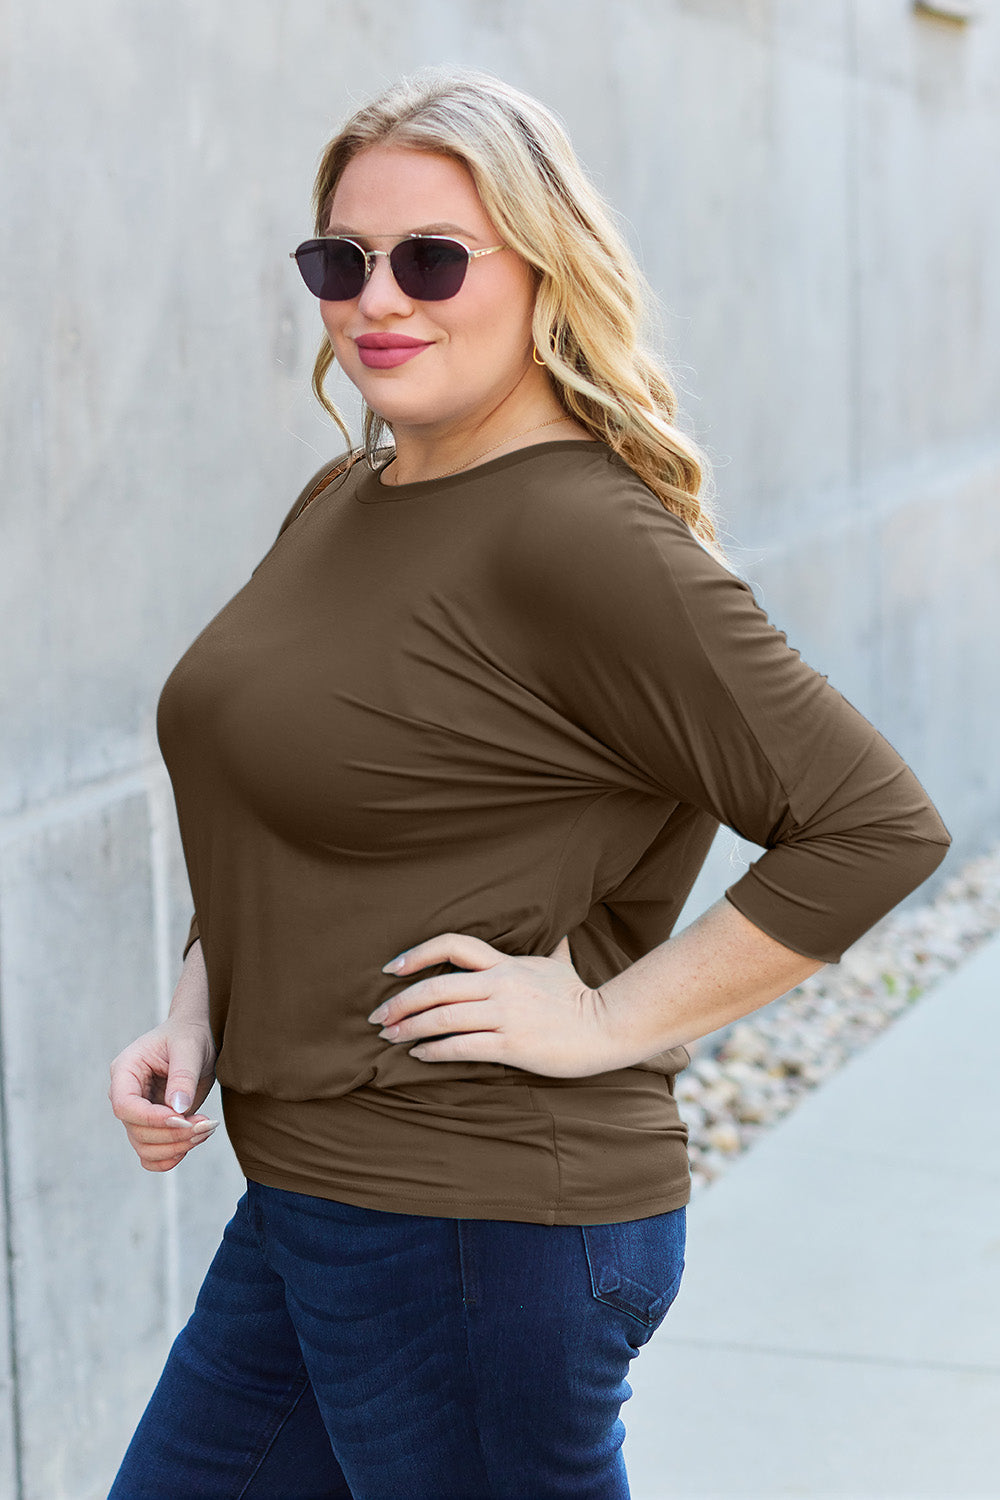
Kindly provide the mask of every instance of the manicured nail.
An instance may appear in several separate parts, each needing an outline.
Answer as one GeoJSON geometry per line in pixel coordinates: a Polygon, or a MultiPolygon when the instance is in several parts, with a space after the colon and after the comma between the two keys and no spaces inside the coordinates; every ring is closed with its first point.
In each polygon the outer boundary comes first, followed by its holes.
{"type": "Polygon", "coordinates": [[[194,1137],[204,1139],[208,1138],[218,1128],[219,1121],[206,1121],[198,1123],[193,1132],[194,1137]]]}
{"type": "Polygon", "coordinates": [[[169,1107],[174,1110],[177,1114],[183,1114],[190,1109],[193,1101],[192,1097],[183,1092],[177,1091],[168,1100],[169,1107]]]}
{"type": "Polygon", "coordinates": [[[380,1024],[386,1017],[388,1010],[388,1004],[382,1004],[366,1019],[373,1024],[380,1024]]]}
{"type": "Polygon", "coordinates": [[[392,959],[382,966],[382,971],[398,971],[404,966],[406,958],[405,952],[392,959]]]}

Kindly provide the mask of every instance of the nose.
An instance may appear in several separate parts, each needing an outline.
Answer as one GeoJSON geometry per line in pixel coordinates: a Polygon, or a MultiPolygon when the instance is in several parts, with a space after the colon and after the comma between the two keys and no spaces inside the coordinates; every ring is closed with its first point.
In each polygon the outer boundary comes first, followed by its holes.
{"type": "Polygon", "coordinates": [[[403,293],[392,272],[388,255],[375,255],[372,272],[362,290],[359,300],[359,308],[368,319],[376,321],[390,313],[409,313],[412,309],[412,301],[403,293]]]}

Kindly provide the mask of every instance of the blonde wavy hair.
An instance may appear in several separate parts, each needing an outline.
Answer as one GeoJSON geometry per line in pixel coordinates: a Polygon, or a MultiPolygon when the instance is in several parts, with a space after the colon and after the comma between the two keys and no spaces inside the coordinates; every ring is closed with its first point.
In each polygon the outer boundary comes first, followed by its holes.
{"type": "MultiPolygon", "coordinates": [[[[388,143],[448,156],[468,168],[486,211],[504,241],[535,270],[537,283],[532,336],[563,408],[595,437],[613,449],[716,558],[726,562],[704,492],[712,478],[705,453],[673,424],[678,400],[662,364],[640,343],[657,302],[610,208],[587,176],[558,118],[540,102],[487,72],[459,67],[432,67],[404,77],[354,113],[325,148],[314,185],[315,234],[325,235],[333,196],[346,165],[365,148],[388,143]]],[[[364,455],[374,464],[387,426],[380,415],[365,407],[363,449],[355,451],[348,427],[323,387],[335,354],[325,338],[313,371],[313,393],[340,428],[350,448],[352,463],[364,455]]]]}

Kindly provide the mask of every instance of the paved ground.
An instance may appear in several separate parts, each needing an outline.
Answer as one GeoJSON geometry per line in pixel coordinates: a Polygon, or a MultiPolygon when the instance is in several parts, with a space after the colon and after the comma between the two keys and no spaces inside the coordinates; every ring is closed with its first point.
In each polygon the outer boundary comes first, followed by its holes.
{"type": "Polygon", "coordinates": [[[661,1328],[630,1368],[633,1397],[622,1407],[633,1500],[777,1500],[791,1496],[843,1500],[999,1500],[1000,1480],[1000,939],[995,939],[927,995],[753,1146],[689,1206],[687,1267],[679,1296],[661,1328]]]}

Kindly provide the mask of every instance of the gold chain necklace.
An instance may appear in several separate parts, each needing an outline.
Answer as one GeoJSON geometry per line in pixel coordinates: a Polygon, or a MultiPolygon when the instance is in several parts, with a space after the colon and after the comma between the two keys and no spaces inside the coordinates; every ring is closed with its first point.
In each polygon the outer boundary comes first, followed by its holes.
{"type": "MultiPolygon", "coordinates": [[[[539,424],[520,433],[511,435],[459,466],[455,470],[449,471],[443,474],[428,476],[429,479],[439,479],[445,477],[449,477],[467,467],[477,462],[482,458],[486,456],[514,438],[527,435],[530,433],[548,426],[569,420],[571,419],[566,416],[561,416],[558,418],[553,418],[546,422],[539,424]]],[[[396,462],[395,455],[389,464],[396,462]]],[[[385,472],[384,468],[380,474],[385,472]]],[[[385,468],[390,467],[387,464],[385,468]]]]}

